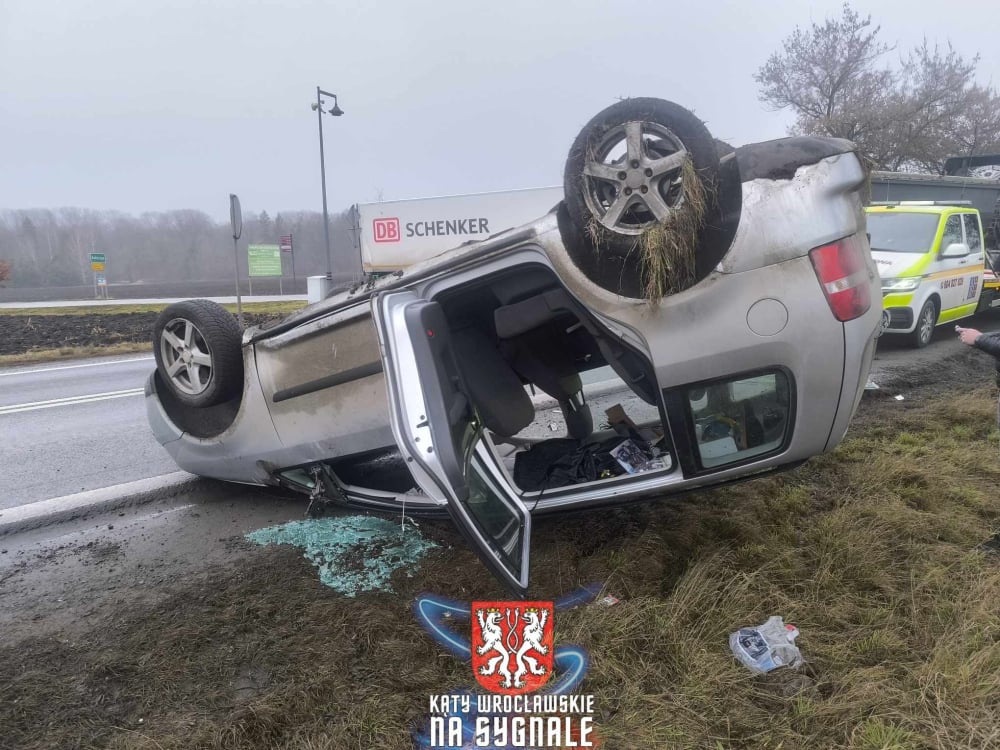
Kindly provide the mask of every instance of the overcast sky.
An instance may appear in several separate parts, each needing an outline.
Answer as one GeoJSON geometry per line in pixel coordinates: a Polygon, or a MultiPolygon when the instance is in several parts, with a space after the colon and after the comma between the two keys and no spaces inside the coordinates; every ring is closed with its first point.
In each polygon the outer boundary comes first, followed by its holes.
{"type": "MultiPolygon", "coordinates": [[[[228,192],[239,193],[245,209],[270,211],[321,208],[317,123],[310,106],[317,85],[338,94],[345,116],[324,121],[330,211],[358,202],[560,184],[564,155],[582,123],[621,96],[659,96],[693,108],[716,136],[736,144],[782,136],[791,118],[761,106],[752,74],[795,26],[839,13],[839,0],[576,1],[376,0],[280,1],[231,0],[0,0],[0,209],[71,206],[133,212],[196,207],[220,219],[228,215],[228,192]]],[[[884,40],[905,49],[927,38],[952,42],[967,54],[981,53],[980,80],[1000,85],[1000,48],[998,0],[941,3],[924,0],[883,0],[854,3],[882,24],[884,40]]]]}

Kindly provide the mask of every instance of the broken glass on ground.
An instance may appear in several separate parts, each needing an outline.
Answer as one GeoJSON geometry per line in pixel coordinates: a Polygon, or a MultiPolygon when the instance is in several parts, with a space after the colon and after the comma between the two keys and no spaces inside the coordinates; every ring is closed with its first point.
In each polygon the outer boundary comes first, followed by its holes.
{"type": "Polygon", "coordinates": [[[294,521],[248,533],[245,538],[260,545],[289,544],[303,548],[305,557],[318,569],[321,583],[351,598],[359,593],[372,591],[391,592],[391,576],[402,567],[411,578],[424,554],[438,545],[424,537],[418,528],[371,516],[355,515],[294,521]]]}

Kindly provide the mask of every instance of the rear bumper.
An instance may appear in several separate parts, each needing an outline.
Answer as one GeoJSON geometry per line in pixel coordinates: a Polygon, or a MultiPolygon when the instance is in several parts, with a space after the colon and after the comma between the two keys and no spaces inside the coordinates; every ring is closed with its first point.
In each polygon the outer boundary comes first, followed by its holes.
{"type": "Polygon", "coordinates": [[[830,451],[842,441],[856,412],[868,381],[881,327],[881,311],[876,304],[863,317],[844,323],[844,375],[839,407],[825,450],[830,451]]]}

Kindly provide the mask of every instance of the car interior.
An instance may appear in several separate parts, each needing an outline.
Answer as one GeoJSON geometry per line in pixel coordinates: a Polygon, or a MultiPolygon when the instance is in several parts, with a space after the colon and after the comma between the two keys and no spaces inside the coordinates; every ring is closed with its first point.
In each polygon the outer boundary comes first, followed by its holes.
{"type": "Polygon", "coordinates": [[[515,485],[524,494],[547,492],[558,488],[655,471],[669,471],[675,464],[659,406],[658,387],[649,361],[615,339],[563,289],[550,269],[539,267],[523,267],[442,293],[437,297],[451,332],[452,348],[467,393],[482,426],[515,485]],[[581,375],[602,369],[610,376],[618,376],[648,408],[640,410],[649,418],[635,423],[620,407],[607,415],[592,413],[581,375]],[[566,434],[554,435],[550,429],[559,427],[546,412],[535,407],[541,393],[556,402],[566,434]]]}

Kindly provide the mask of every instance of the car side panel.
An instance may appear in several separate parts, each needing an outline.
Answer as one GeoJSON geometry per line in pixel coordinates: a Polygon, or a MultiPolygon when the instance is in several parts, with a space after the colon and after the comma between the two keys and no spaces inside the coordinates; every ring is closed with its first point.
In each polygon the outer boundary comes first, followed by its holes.
{"type": "Polygon", "coordinates": [[[317,320],[256,344],[257,364],[262,390],[279,438],[285,447],[296,451],[296,463],[330,458],[395,445],[389,422],[386,391],[378,342],[368,306],[362,304],[317,320]]]}
{"type": "Polygon", "coordinates": [[[797,460],[823,451],[836,418],[843,381],[845,353],[842,324],[833,317],[809,259],[805,257],[737,274],[715,274],[699,286],[663,302],[661,309],[644,320],[635,322],[652,355],[660,388],[667,389],[698,381],[776,367],[786,368],[793,376],[796,396],[794,433],[785,453],[760,462],[762,467],[797,460]],[[766,306],[787,318],[778,331],[763,330],[754,317],[766,306]]]}

